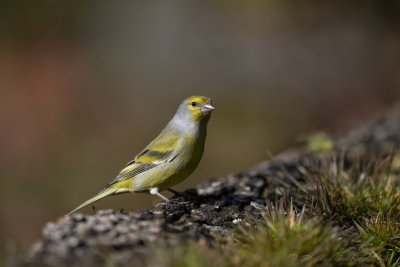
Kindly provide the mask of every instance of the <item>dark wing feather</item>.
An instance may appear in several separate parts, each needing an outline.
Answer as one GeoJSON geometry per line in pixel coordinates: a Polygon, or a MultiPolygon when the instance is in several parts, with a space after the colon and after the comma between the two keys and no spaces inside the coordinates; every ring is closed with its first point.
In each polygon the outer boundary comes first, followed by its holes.
{"type": "Polygon", "coordinates": [[[172,134],[173,138],[163,139],[165,138],[159,138],[163,133],[165,134],[167,132],[162,132],[158,138],[157,138],[131,161],[127,163],[124,169],[122,169],[118,175],[111,183],[106,186],[106,188],[123,181],[131,178],[139,174],[149,170],[161,164],[172,161],[177,157],[178,153],[174,153],[174,149],[176,149],[177,142],[179,141],[179,135],[173,135],[172,134]]]}

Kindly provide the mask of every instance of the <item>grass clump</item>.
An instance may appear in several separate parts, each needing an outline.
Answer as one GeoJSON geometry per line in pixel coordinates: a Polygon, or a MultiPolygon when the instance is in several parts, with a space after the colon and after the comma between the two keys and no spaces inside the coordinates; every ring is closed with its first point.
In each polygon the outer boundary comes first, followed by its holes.
{"type": "Polygon", "coordinates": [[[212,249],[200,244],[194,244],[187,246],[179,246],[173,249],[166,249],[158,250],[158,257],[153,257],[150,266],[195,266],[199,267],[224,266],[296,266],[302,265],[309,266],[320,264],[339,264],[345,257],[350,257],[351,253],[347,248],[347,241],[340,237],[338,227],[334,227],[330,224],[323,224],[320,218],[312,218],[307,215],[305,208],[298,212],[293,206],[291,201],[287,208],[282,200],[279,205],[267,204],[267,209],[263,216],[263,221],[255,223],[244,223],[237,227],[233,234],[220,242],[212,249]]]}
{"type": "Polygon", "coordinates": [[[307,189],[294,193],[296,206],[284,197],[276,202],[266,204],[263,220],[256,222],[246,221],[212,248],[199,244],[178,247],[168,251],[162,262],[167,264],[158,266],[300,266],[400,266],[400,155],[393,152],[390,156],[364,155],[351,158],[343,153],[339,158],[328,154],[321,155],[311,171],[302,173],[305,177],[302,187],[307,189]]]}
{"type": "Polygon", "coordinates": [[[288,208],[284,208],[283,201],[279,206],[267,205],[267,210],[264,215],[265,225],[258,225],[253,230],[250,226],[245,227],[241,227],[237,233],[236,241],[231,249],[231,257],[229,263],[235,266],[298,266],[300,265],[311,266],[318,263],[337,263],[344,256],[350,252],[343,248],[347,246],[346,241],[341,238],[338,233],[338,228],[334,227],[330,224],[323,224],[320,218],[307,216],[304,207],[300,213],[294,209],[291,201],[288,208]]]}
{"type": "Polygon", "coordinates": [[[364,218],[361,223],[354,222],[359,232],[358,237],[356,241],[359,245],[358,246],[360,253],[364,254],[367,259],[371,262],[378,263],[383,266],[399,266],[400,262],[400,226],[399,222],[384,216],[383,214],[379,214],[370,218],[364,218]]]}
{"type": "Polygon", "coordinates": [[[391,172],[391,158],[387,158],[381,161],[371,161],[367,164],[363,165],[356,164],[346,170],[343,166],[343,162],[338,166],[336,160],[332,160],[318,176],[314,178],[316,191],[310,194],[315,194],[320,211],[324,217],[331,217],[342,224],[350,223],[367,217],[376,216],[381,213],[385,214],[391,218],[398,218],[400,215],[400,175],[391,172]]]}

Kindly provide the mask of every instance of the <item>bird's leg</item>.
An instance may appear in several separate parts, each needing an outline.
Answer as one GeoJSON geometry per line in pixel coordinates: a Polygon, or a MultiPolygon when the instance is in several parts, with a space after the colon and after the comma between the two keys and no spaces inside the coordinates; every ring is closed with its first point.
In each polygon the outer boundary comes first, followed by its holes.
{"type": "Polygon", "coordinates": [[[163,199],[164,201],[169,202],[169,199],[158,192],[155,193],[155,194],[163,199]]]}
{"type": "Polygon", "coordinates": [[[150,194],[159,196],[159,197],[163,199],[164,201],[169,202],[169,199],[164,196],[158,192],[158,188],[153,188],[150,190],[150,194]]]}

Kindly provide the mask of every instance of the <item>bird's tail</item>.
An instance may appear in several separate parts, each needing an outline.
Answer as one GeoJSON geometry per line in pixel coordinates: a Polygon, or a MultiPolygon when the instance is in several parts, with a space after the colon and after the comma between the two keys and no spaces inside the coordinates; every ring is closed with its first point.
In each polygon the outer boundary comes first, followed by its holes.
{"type": "Polygon", "coordinates": [[[69,211],[68,215],[73,213],[78,210],[95,202],[107,196],[108,196],[121,193],[128,192],[128,189],[113,187],[115,188],[107,188],[98,193],[97,195],[84,202],[80,205],[70,212],[69,211]]]}

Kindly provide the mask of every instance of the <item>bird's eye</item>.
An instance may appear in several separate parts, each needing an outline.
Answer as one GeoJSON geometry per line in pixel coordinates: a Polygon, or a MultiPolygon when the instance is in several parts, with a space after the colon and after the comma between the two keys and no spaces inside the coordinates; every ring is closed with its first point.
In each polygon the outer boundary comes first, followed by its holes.
{"type": "Polygon", "coordinates": [[[191,104],[193,107],[197,106],[197,103],[196,102],[192,102],[191,104]]]}

